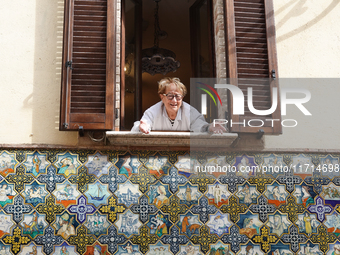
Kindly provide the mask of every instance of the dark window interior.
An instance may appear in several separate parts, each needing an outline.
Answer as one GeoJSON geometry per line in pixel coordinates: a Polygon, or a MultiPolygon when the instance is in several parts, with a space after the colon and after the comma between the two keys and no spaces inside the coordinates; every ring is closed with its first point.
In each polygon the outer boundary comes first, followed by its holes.
{"type": "Polygon", "coordinates": [[[140,50],[154,46],[154,12],[156,4],[151,0],[146,3],[143,0],[143,7],[139,9],[139,2],[134,0],[124,0],[124,24],[123,39],[125,47],[125,54],[124,71],[121,95],[122,104],[121,121],[121,130],[129,130],[133,125],[134,121],[139,120],[145,110],[156,103],[160,100],[158,93],[158,81],[165,77],[179,77],[188,90],[188,94],[184,99],[185,102],[190,103],[190,77],[214,77],[212,57],[213,55],[213,38],[209,38],[209,32],[211,34],[209,8],[210,0],[188,1],[179,0],[163,1],[159,1],[159,23],[161,30],[166,31],[167,37],[159,40],[159,47],[171,50],[176,54],[176,60],[180,61],[181,67],[175,72],[171,72],[165,75],[161,74],[150,75],[150,73],[141,73],[141,57],[140,50]]]}

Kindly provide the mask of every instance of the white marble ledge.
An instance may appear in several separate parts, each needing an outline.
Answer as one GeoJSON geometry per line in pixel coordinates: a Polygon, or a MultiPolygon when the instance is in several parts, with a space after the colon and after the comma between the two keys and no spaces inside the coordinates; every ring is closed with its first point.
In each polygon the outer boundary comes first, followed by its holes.
{"type": "Polygon", "coordinates": [[[150,146],[185,147],[195,146],[210,147],[230,147],[234,141],[238,138],[238,134],[233,133],[213,134],[203,133],[181,132],[159,132],[153,131],[148,134],[139,133],[127,131],[106,131],[106,138],[111,145],[128,146],[139,146],[146,147],[150,146]]]}

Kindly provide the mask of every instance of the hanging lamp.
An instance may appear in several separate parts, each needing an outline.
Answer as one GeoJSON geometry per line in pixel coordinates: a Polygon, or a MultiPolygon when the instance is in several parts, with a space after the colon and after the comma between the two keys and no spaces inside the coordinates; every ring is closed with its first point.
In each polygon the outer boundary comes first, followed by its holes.
{"type": "Polygon", "coordinates": [[[152,75],[157,74],[161,74],[165,75],[170,72],[175,72],[180,66],[180,62],[175,60],[176,55],[173,51],[163,48],[159,48],[159,38],[167,38],[167,32],[160,30],[159,19],[159,15],[158,13],[159,9],[159,5],[160,0],[153,0],[156,4],[155,12],[154,17],[155,17],[154,30],[154,46],[150,48],[144,49],[142,51],[142,72],[146,72],[152,75]]]}

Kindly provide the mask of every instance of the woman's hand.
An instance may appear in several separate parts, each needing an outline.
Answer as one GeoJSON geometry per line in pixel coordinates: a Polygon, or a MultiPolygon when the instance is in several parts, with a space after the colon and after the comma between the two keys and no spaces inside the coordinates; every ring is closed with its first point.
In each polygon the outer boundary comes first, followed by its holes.
{"type": "Polygon", "coordinates": [[[225,132],[226,132],[226,128],[220,124],[215,124],[215,126],[212,122],[209,126],[208,131],[209,133],[214,134],[221,134],[225,132]]]}
{"type": "Polygon", "coordinates": [[[139,127],[140,131],[146,134],[148,134],[150,131],[150,127],[147,122],[146,122],[142,120],[141,119],[139,127]]]}

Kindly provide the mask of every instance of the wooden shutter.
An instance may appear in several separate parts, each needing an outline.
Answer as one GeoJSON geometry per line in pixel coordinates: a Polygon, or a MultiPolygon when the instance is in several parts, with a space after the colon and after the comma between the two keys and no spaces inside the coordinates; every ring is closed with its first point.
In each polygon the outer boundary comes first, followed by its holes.
{"type": "MultiPolygon", "coordinates": [[[[255,109],[260,110],[266,110],[271,108],[272,102],[272,90],[274,87],[278,88],[277,76],[278,78],[275,31],[274,13],[272,0],[225,0],[225,28],[227,71],[231,84],[236,85],[240,88],[245,96],[245,115],[233,115],[232,104],[233,106],[233,98],[229,96],[229,106],[231,117],[233,123],[246,121],[246,128],[241,124],[230,127],[231,132],[244,132],[257,133],[261,128],[267,134],[282,134],[280,105],[280,101],[278,97],[278,104],[275,112],[267,116],[258,116],[251,113],[248,108],[247,101],[247,89],[250,85],[253,89],[253,104],[255,109]],[[249,127],[247,124],[249,119],[260,119],[264,121],[264,126],[260,127],[249,127]],[[265,121],[265,119],[275,119],[280,121],[265,121]]],[[[261,121],[256,122],[252,122],[251,125],[261,126],[261,121]]]]}
{"type": "Polygon", "coordinates": [[[60,130],[77,130],[81,127],[86,130],[112,130],[114,127],[114,100],[115,76],[116,72],[115,68],[116,50],[115,46],[116,22],[115,18],[116,6],[116,0],[65,0],[64,21],[63,57],[62,72],[61,106],[60,119],[60,130]]]}

